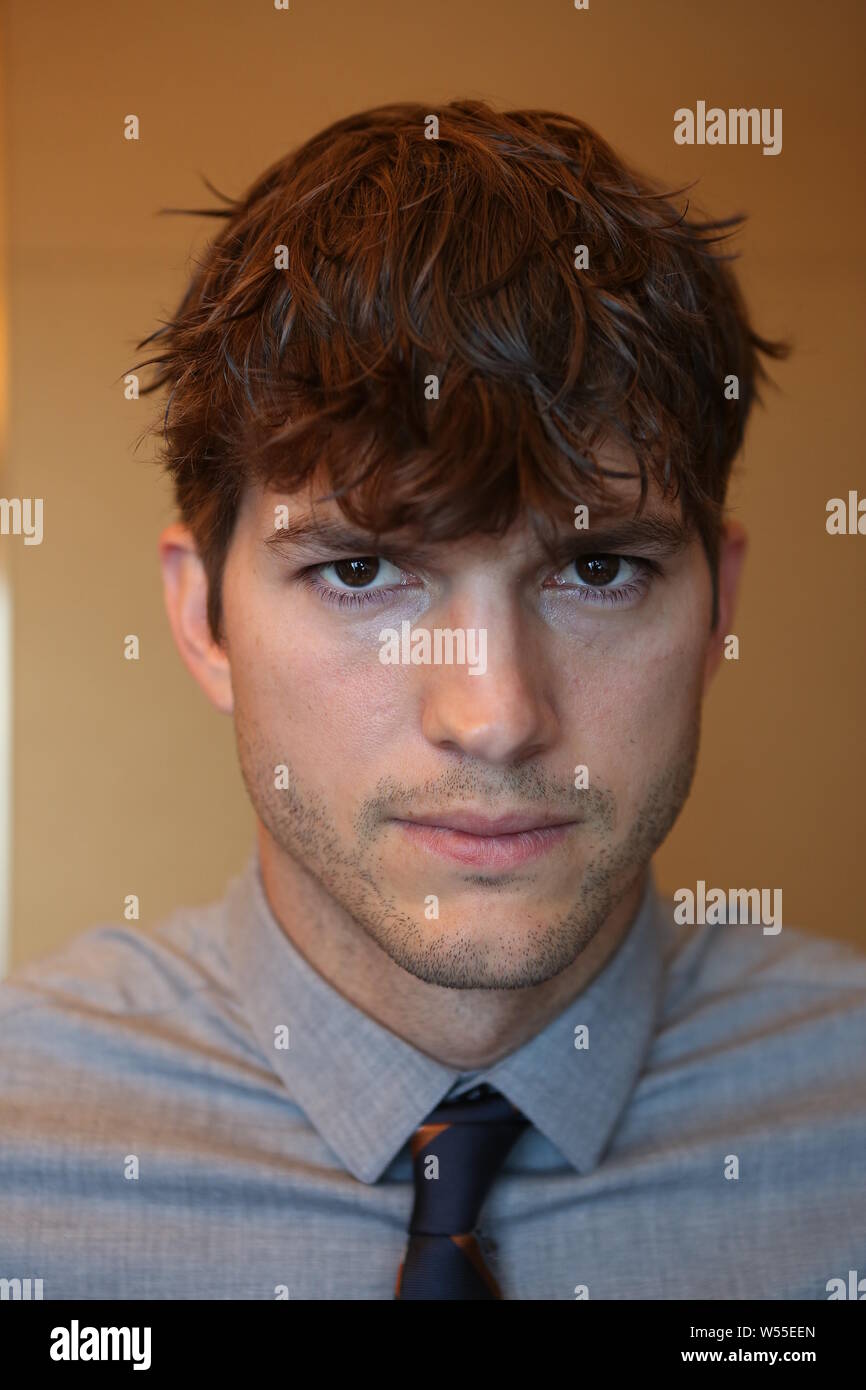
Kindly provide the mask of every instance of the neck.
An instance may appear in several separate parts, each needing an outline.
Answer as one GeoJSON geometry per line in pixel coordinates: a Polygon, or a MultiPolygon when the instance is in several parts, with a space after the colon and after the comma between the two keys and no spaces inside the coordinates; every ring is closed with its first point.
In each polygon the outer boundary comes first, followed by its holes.
{"type": "Polygon", "coordinates": [[[648,871],[644,869],[575,961],[559,974],[540,984],[520,989],[449,989],[420,980],[396,964],[308,871],[281,850],[259,823],[258,842],[263,885],[270,910],[290,942],[333,988],[375,1021],[443,1065],[465,1072],[492,1065],[537,1034],[584,990],[612,956],[632,925],[643,898],[648,871]]]}

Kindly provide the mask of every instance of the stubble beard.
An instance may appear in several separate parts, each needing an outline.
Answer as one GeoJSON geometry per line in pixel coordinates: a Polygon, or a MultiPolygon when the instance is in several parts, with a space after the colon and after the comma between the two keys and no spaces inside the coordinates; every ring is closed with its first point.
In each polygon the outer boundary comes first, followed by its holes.
{"type": "MultiPolygon", "coordinates": [[[[322,798],[302,784],[285,757],[268,750],[259,730],[235,712],[235,729],[241,773],[255,811],[277,847],[312,884],[325,918],[336,903],[393,962],[421,981],[451,989],[520,989],[544,983],[572,964],[600,930],[645,869],[677,819],[690,791],[701,737],[699,704],[675,756],[652,776],[627,827],[617,835],[619,816],[615,793],[600,786],[577,791],[550,782],[535,768],[500,769],[494,786],[490,770],[467,764],[422,787],[404,787],[386,777],[355,817],[353,843],[345,844],[322,798]],[[455,807],[462,797],[501,799],[504,792],[524,804],[542,800],[561,808],[569,797],[580,808],[581,830],[592,833],[593,848],[569,910],[560,915],[521,922],[518,938],[508,943],[480,939],[469,924],[456,927],[424,918],[424,893],[420,893],[417,919],[399,908],[387,894],[386,875],[377,843],[386,815],[403,813],[410,797],[422,795],[437,804],[455,807]],[[274,769],[279,763],[288,766],[288,787],[274,787],[274,769]]],[[[496,895],[508,891],[508,885],[490,879],[486,889],[496,895]]]]}

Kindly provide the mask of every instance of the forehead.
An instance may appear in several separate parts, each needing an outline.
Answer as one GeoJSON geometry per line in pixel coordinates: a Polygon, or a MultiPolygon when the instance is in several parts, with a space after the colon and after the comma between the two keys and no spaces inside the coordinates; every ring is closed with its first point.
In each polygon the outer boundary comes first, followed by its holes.
{"type": "MultiPolygon", "coordinates": [[[[361,519],[376,512],[351,506],[357,495],[349,491],[346,511],[334,497],[326,455],[308,480],[296,488],[254,480],[245,487],[234,533],[245,532],[252,543],[272,541],[277,550],[326,547],[367,554],[376,546],[380,553],[402,551],[420,557],[420,552],[453,555],[455,551],[482,550],[488,557],[493,547],[499,554],[558,550],[564,546],[604,544],[627,552],[628,547],[669,552],[687,545],[696,532],[692,519],[684,516],[680,498],[664,491],[657,479],[647,472],[645,496],[641,497],[641,472],[635,452],[621,435],[609,428],[594,443],[584,479],[578,466],[573,469],[574,496],[561,491],[551,498],[539,487],[535,509],[519,508],[510,524],[485,526],[483,508],[473,513],[471,489],[464,490],[464,521],[449,532],[447,503],[443,512],[438,502],[425,507],[423,498],[409,498],[405,525],[394,524],[394,513],[386,506],[381,513],[392,523],[389,529],[368,529],[361,519]]],[[[456,514],[460,515],[460,458],[455,459],[451,500],[457,499],[456,514]]],[[[377,479],[376,491],[388,502],[388,480],[377,479]]]]}
{"type": "Polygon", "coordinates": [[[609,537],[621,546],[651,544],[674,550],[689,542],[693,529],[683,516],[679,499],[665,495],[652,479],[642,508],[639,477],[607,478],[603,495],[576,492],[574,503],[563,498],[559,507],[532,514],[522,510],[504,534],[483,531],[438,539],[426,538],[423,522],[374,533],[347,516],[337,501],[327,495],[327,480],[316,476],[293,493],[255,483],[247,489],[241,509],[246,524],[257,538],[280,546],[332,545],[341,547],[379,543],[437,551],[462,549],[535,549],[570,541],[609,537]]]}

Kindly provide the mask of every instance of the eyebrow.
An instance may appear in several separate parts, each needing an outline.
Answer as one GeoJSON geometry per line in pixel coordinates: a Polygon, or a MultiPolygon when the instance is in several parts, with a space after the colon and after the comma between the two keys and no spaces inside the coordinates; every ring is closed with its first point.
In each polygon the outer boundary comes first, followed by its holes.
{"type": "MultiPolygon", "coordinates": [[[[684,548],[692,537],[693,529],[675,517],[645,515],[610,520],[556,537],[545,549],[550,557],[567,557],[579,553],[628,553],[636,550],[649,555],[671,555],[684,548]]],[[[359,557],[396,553],[431,554],[445,542],[399,542],[394,538],[378,537],[338,520],[298,517],[275,529],[261,541],[269,551],[277,552],[308,547],[328,553],[338,552],[359,557]]]]}
{"type": "Polygon", "coordinates": [[[591,524],[585,529],[575,529],[573,534],[557,537],[548,549],[552,556],[568,556],[577,553],[618,553],[626,555],[635,551],[650,556],[670,556],[685,548],[692,539],[693,527],[673,516],[649,515],[605,520],[595,526],[591,524]]]}
{"type": "Polygon", "coordinates": [[[312,546],[318,549],[350,551],[354,556],[363,557],[376,554],[383,542],[367,532],[353,528],[347,523],[329,519],[316,520],[306,517],[292,519],[285,525],[276,528],[263,539],[263,544],[270,550],[291,549],[295,547],[312,546]]]}

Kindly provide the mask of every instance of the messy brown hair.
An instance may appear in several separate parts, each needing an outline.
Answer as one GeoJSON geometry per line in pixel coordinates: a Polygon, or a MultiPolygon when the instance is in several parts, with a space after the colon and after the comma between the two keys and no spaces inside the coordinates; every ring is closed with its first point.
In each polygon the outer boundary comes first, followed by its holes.
{"type": "Polygon", "coordinates": [[[745,220],[741,214],[719,221],[688,219],[660,186],[629,168],[594,130],[576,118],[542,110],[498,111],[468,99],[434,109],[413,103],[386,105],[338,121],[274,164],[237,201],[209,188],[227,207],[165,210],[224,218],[226,224],[207,248],[173,317],[136,346],[158,349],[139,365],[158,368],[143,394],[169,386],[165,415],[147,433],[159,431],[181,518],[192,531],[208,577],[208,621],[215,641],[222,636],[221,576],[239,505],[249,480],[292,493],[324,466],[328,490],[348,520],[377,536],[404,527],[434,541],[505,531],[524,509],[536,522],[604,490],[593,446],[612,433],[632,449],[640,478],[640,511],[651,480],[681,501],[683,518],[700,533],[715,581],[720,528],[729,476],[764,369],[758,354],[784,358],[788,344],[768,341],[753,332],[735,277],[717,247],[745,220]],[[587,247],[588,267],[576,268],[576,247],[587,247]],[[732,375],[739,380],[735,399],[724,385],[732,375]]]}

